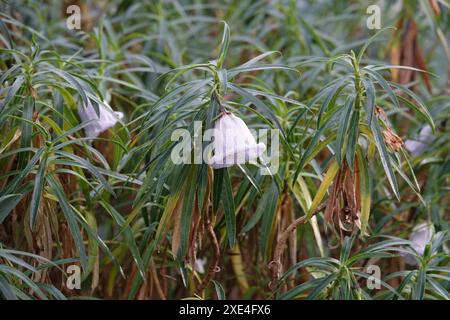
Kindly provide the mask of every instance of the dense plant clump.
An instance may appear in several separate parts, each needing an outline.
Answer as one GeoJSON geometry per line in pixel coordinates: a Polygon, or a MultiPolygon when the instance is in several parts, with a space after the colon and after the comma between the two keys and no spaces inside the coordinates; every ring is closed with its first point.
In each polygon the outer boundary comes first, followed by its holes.
{"type": "Polygon", "coordinates": [[[73,297],[115,299],[449,299],[450,135],[449,5],[444,1],[297,1],[293,0],[157,1],[22,1],[0,2],[0,299],[69,299],[73,297]],[[381,28],[369,29],[367,8],[375,3],[381,10],[381,28]]]}

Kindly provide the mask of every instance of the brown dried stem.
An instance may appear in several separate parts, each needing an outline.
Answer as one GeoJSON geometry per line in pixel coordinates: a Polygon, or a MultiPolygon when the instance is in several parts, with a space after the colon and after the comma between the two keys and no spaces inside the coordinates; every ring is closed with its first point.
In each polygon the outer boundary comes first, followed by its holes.
{"type": "MultiPolygon", "coordinates": [[[[279,238],[274,252],[274,256],[273,260],[269,263],[269,267],[272,271],[272,280],[269,285],[271,290],[275,290],[277,286],[278,280],[279,280],[282,267],[281,260],[281,256],[284,250],[285,244],[291,233],[296,230],[296,229],[299,224],[303,224],[307,222],[306,215],[293,221],[281,234],[279,238]]],[[[313,213],[311,217],[315,215],[321,211],[326,207],[326,201],[320,205],[318,207],[313,213]]]]}
{"type": "Polygon", "coordinates": [[[208,284],[214,277],[218,269],[218,265],[220,256],[220,249],[218,241],[212,225],[208,216],[206,214],[206,227],[209,238],[214,251],[213,252],[213,260],[210,265],[208,271],[208,273],[201,283],[199,290],[200,292],[204,290],[208,284]]]}

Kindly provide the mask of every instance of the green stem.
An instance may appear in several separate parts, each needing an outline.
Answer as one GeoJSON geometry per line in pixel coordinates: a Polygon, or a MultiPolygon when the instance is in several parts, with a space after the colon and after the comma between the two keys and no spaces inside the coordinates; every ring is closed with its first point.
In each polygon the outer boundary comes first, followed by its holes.
{"type": "Polygon", "coordinates": [[[363,92],[361,83],[361,79],[359,67],[356,57],[353,51],[352,52],[352,64],[354,68],[354,73],[355,79],[354,81],[356,94],[355,103],[355,109],[359,111],[361,107],[362,97],[363,92]]]}

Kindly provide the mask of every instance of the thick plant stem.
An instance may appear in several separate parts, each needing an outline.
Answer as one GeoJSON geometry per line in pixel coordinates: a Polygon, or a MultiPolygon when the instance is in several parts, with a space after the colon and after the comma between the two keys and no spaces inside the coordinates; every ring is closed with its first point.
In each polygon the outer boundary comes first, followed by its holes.
{"type": "Polygon", "coordinates": [[[355,76],[354,83],[356,95],[355,102],[355,108],[359,113],[360,107],[361,109],[362,95],[362,91],[361,78],[360,74],[359,65],[354,53],[353,51],[352,54],[352,63],[354,70],[354,78],[355,76]]]}
{"type": "MultiPolygon", "coordinates": [[[[269,286],[272,291],[276,289],[280,275],[282,267],[281,262],[281,256],[284,250],[285,244],[291,233],[296,230],[297,226],[300,224],[305,224],[308,220],[306,215],[293,221],[282,233],[279,238],[275,249],[274,256],[273,260],[269,263],[269,267],[272,271],[272,280],[269,284],[269,286]]],[[[315,215],[321,211],[325,208],[327,203],[324,202],[315,210],[311,217],[315,215]]]]}
{"type": "Polygon", "coordinates": [[[213,279],[216,272],[220,271],[218,265],[220,257],[220,249],[218,241],[212,225],[209,219],[210,218],[206,216],[206,229],[208,234],[214,251],[213,254],[213,260],[210,265],[206,276],[203,280],[199,288],[200,292],[204,290],[210,281],[213,279]]]}

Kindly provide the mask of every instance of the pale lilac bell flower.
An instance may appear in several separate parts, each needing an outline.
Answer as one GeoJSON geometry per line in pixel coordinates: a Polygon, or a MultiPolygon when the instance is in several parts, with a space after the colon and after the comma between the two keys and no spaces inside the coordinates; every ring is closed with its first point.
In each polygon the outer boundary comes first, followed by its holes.
{"type": "Polygon", "coordinates": [[[214,155],[211,159],[210,165],[215,169],[229,167],[235,164],[243,164],[250,161],[256,160],[266,149],[265,143],[256,143],[256,140],[243,120],[229,112],[223,112],[215,124],[215,130],[213,146],[214,151],[214,155]]]}
{"type": "MultiPolygon", "coordinates": [[[[426,246],[431,240],[434,232],[432,224],[426,223],[422,223],[416,226],[415,226],[408,239],[412,242],[411,247],[416,251],[419,256],[423,256],[426,246]]],[[[417,265],[417,261],[410,255],[408,254],[404,257],[407,264],[413,265],[417,265]]]]}
{"type": "Polygon", "coordinates": [[[428,125],[426,125],[420,130],[418,140],[411,139],[407,139],[405,142],[405,148],[410,152],[412,156],[416,157],[420,155],[427,149],[428,145],[428,144],[432,142],[434,138],[431,133],[432,133],[432,128],[428,125]]]}
{"type": "Polygon", "coordinates": [[[79,115],[83,123],[94,119],[97,120],[92,122],[85,127],[86,136],[90,138],[95,138],[102,132],[114,126],[119,120],[123,118],[123,113],[121,112],[113,111],[109,105],[105,102],[98,104],[99,110],[99,116],[96,112],[90,101],[86,107],[80,106],[78,108],[79,115]]]}

